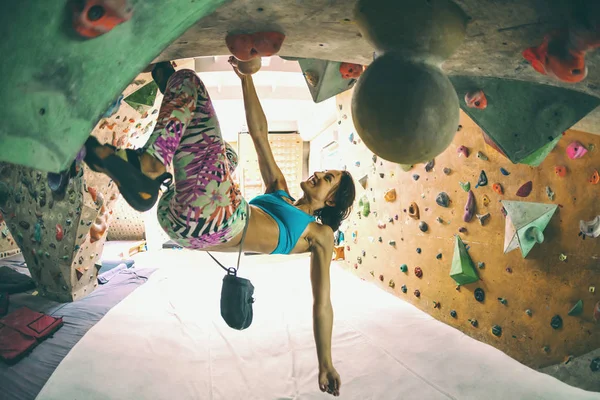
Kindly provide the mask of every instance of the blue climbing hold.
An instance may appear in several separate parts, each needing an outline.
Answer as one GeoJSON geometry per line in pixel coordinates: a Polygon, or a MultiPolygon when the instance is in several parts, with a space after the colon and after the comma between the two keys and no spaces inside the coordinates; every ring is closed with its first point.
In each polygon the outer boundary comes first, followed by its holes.
{"type": "Polygon", "coordinates": [[[501,173],[505,176],[507,176],[511,174],[505,169],[501,167],[500,170],[501,173]]]}

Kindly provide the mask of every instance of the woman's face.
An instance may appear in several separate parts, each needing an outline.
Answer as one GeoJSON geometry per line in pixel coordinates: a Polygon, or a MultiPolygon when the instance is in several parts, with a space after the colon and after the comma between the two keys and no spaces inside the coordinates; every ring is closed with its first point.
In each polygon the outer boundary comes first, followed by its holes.
{"type": "Polygon", "coordinates": [[[304,193],[312,200],[322,202],[327,205],[334,205],[332,204],[327,204],[327,201],[332,201],[335,190],[339,184],[342,175],[342,171],[336,170],[327,170],[320,172],[316,172],[306,180],[301,183],[301,187],[304,193]]]}

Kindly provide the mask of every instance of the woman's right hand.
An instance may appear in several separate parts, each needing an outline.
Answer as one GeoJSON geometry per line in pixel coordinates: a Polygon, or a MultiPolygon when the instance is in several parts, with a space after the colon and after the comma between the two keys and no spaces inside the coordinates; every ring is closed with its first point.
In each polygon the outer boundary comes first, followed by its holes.
{"type": "Polygon", "coordinates": [[[249,61],[241,61],[234,57],[235,56],[230,56],[228,60],[233,69],[237,76],[241,79],[247,76],[252,75],[260,70],[262,65],[260,56],[249,61]]]}

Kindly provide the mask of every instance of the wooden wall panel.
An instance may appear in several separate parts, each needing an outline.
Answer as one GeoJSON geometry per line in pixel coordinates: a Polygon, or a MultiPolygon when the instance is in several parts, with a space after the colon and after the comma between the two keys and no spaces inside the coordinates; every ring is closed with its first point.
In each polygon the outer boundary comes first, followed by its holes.
{"type": "Polygon", "coordinates": [[[600,185],[592,185],[587,182],[595,167],[600,170],[600,137],[576,131],[568,131],[557,147],[539,167],[513,164],[484,143],[481,130],[465,115],[461,113],[461,129],[450,147],[436,159],[433,171],[427,173],[422,163],[406,173],[398,165],[381,160],[373,161],[373,154],[361,142],[353,127],[350,108],[352,91],[338,96],[339,122],[336,128],[339,132],[339,142],[357,186],[357,201],[352,216],[342,227],[350,251],[346,250],[346,265],[359,276],[378,285],[474,338],[490,344],[531,367],[541,367],[559,362],[569,355],[576,356],[600,347],[600,324],[595,324],[592,317],[593,307],[600,299],[600,238],[583,240],[578,236],[580,219],[589,220],[600,213],[600,185]],[[518,250],[503,255],[505,220],[501,212],[501,199],[559,204],[559,208],[545,231],[545,242],[536,246],[524,260],[518,250]],[[479,282],[458,288],[449,275],[455,236],[463,225],[468,232],[459,234],[470,248],[469,253],[475,263],[484,262],[486,267],[478,270],[481,278],[479,282]],[[476,218],[466,224],[462,218],[467,195],[459,186],[458,181],[469,181],[476,198],[477,214],[491,213],[491,219],[482,227],[476,218]],[[574,139],[593,149],[581,159],[569,160],[564,149],[574,139]],[[430,227],[426,233],[420,232],[418,222],[407,216],[406,210],[412,201],[419,205],[421,217],[430,227]],[[367,217],[358,218],[358,198],[367,195],[372,213],[367,217]],[[533,192],[523,200],[515,195],[518,188],[529,180],[533,181],[533,192]],[[445,191],[451,200],[450,208],[443,208],[435,203],[436,194],[445,191]],[[580,298],[585,303],[582,316],[568,316],[567,312],[580,298]],[[391,204],[384,201],[384,192],[392,187],[397,191],[397,200],[391,204]],[[475,188],[479,174],[484,169],[490,182],[486,187],[475,188]],[[564,326],[558,330],[551,329],[550,319],[557,314],[563,318],[564,326]],[[479,287],[485,290],[486,299],[482,304],[475,301],[473,291],[479,287]],[[567,165],[568,175],[561,179],[554,172],[554,165],[567,165]],[[468,147],[471,155],[465,159],[456,155],[460,144],[468,147]],[[504,329],[501,337],[492,336],[490,329],[495,323],[504,329]],[[492,183],[502,183],[504,196],[492,191],[492,183]],[[368,188],[364,191],[357,180],[368,174],[368,188]],[[546,196],[546,185],[556,193],[553,202],[546,196]],[[417,266],[423,269],[423,278],[415,277],[414,270],[417,266]],[[483,206],[482,195],[487,195],[491,201],[488,207],[483,206]],[[476,158],[479,150],[490,159],[485,161],[476,158]],[[399,266],[408,264],[409,273],[401,273],[399,266]],[[510,171],[509,177],[500,174],[500,166],[510,171]],[[472,327],[468,319],[477,319],[478,328],[472,327]],[[401,285],[407,285],[408,294],[401,293],[401,285]],[[414,289],[420,289],[421,298],[414,297],[414,289]],[[499,296],[507,300],[506,306],[498,302],[499,296]],[[385,229],[378,228],[378,221],[387,224],[385,229]],[[456,320],[450,316],[451,309],[457,312],[456,320]],[[450,175],[444,174],[443,168],[451,168],[450,175]],[[441,303],[441,308],[434,308],[433,301],[441,303]],[[561,253],[568,257],[564,262],[560,260],[561,253]],[[348,139],[353,132],[355,145],[348,139]],[[388,245],[389,240],[395,240],[396,246],[388,245]],[[596,288],[595,294],[589,291],[590,286],[596,288]],[[524,312],[532,309],[531,317],[524,312]],[[443,223],[435,221],[439,216],[443,223]],[[396,285],[389,287],[390,280],[396,285]]]}

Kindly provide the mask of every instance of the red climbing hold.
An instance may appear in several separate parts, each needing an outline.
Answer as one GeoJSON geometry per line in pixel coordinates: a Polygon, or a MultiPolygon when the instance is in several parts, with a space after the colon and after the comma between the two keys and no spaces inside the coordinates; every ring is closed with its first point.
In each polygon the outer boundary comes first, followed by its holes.
{"type": "Polygon", "coordinates": [[[496,183],[492,185],[493,190],[497,193],[501,195],[503,194],[503,189],[501,185],[502,184],[496,183]]]}
{"type": "Polygon", "coordinates": [[[342,77],[344,79],[357,79],[363,72],[363,66],[359,64],[354,64],[350,63],[342,62],[339,69],[342,77]]]}
{"type": "Polygon", "coordinates": [[[91,195],[92,201],[96,202],[97,200],[97,191],[93,187],[89,187],[87,188],[90,195],[91,195]]]}
{"type": "Polygon", "coordinates": [[[532,181],[528,181],[520,187],[517,191],[516,195],[520,197],[528,197],[532,190],[532,181]]]}
{"type": "Polygon", "coordinates": [[[564,166],[555,166],[555,172],[557,176],[561,177],[565,177],[567,172],[566,167],[564,166]]]}
{"type": "Polygon", "coordinates": [[[77,1],[73,2],[73,16],[72,20],[75,31],[80,35],[86,38],[94,38],[99,36],[108,32],[118,25],[131,19],[133,12],[132,7],[128,5],[127,0],[85,0],[83,1],[77,1]]]}
{"type": "Polygon", "coordinates": [[[419,298],[421,294],[419,290],[418,289],[414,291],[414,295],[418,298],[419,298]]]}
{"type": "Polygon", "coordinates": [[[487,106],[487,100],[485,94],[481,89],[477,91],[473,91],[469,92],[465,95],[465,101],[466,105],[470,108],[485,109],[487,106]]]}
{"type": "Polygon", "coordinates": [[[62,227],[60,224],[56,224],[56,239],[57,241],[61,241],[62,240],[64,236],[64,232],[62,227]]]}
{"type": "Polygon", "coordinates": [[[592,175],[589,180],[590,183],[596,185],[600,183],[600,175],[598,171],[596,170],[595,169],[592,175]]]}
{"type": "Polygon", "coordinates": [[[241,61],[247,61],[259,57],[268,57],[278,53],[282,45],[285,38],[285,35],[279,32],[259,32],[251,34],[234,34],[226,36],[226,44],[232,55],[241,61]]]}
{"type": "Polygon", "coordinates": [[[561,81],[571,83],[579,82],[586,78],[588,71],[585,62],[585,54],[588,49],[588,45],[574,47],[568,30],[555,30],[546,35],[539,46],[527,48],[522,52],[522,56],[529,61],[534,69],[541,74],[551,76],[561,81]]]}
{"type": "Polygon", "coordinates": [[[421,278],[423,276],[423,272],[421,268],[420,267],[416,267],[414,271],[416,277],[421,278]]]}

